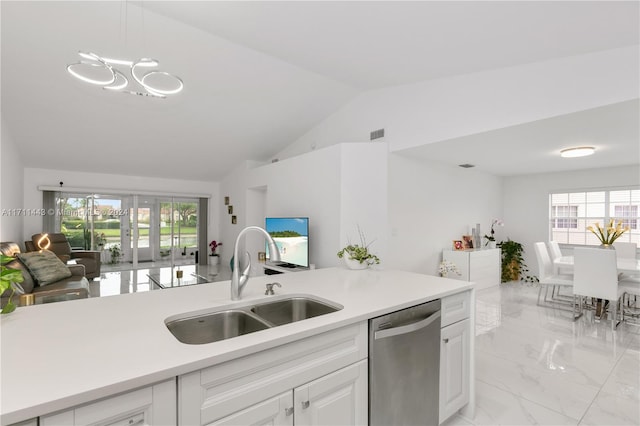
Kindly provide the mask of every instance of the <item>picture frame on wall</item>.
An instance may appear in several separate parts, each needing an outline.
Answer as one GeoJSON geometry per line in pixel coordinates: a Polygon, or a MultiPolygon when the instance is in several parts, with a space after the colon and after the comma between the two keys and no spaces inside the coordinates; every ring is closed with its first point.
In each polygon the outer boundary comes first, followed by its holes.
{"type": "Polygon", "coordinates": [[[464,244],[462,240],[453,240],[453,250],[459,251],[460,250],[464,250],[464,244]]]}
{"type": "Polygon", "coordinates": [[[230,203],[230,198],[229,196],[225,196],[224,199],[224,203],[225,205],[229,205],[230,203]]]}
{"type": "Polygon", "coordinates": [[[231,218],[231,223],[235,225],[236,223],[237,225],[237,218],[234,214],[231,218]]]}
{"type": "Polygon", "coordinates": [[[463,249],[472,249],[474,248],[473,237],[472,235],[463,235],[462,237],[463,245],[463,249]]]}
{"type": "Polygon", "coordinates": [[[234,206],[230,205],[228,207],[228,214],[233,214],[233,207],[234,206]]]}

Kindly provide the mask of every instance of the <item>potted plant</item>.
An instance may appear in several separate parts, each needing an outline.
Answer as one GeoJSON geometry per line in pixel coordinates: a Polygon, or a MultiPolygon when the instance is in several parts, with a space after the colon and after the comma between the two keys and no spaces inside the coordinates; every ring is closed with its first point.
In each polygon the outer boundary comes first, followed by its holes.
{"type": "Polygon", "coordinates": [[[502,264],[501,277],[501,282],[504,283],[511,281],[538,282],[538,278],[534,276],[528,275],[529,271],[528,267],[525,263],[523,258],[524,248],[521,243],[508,239],[497,244],[497,247],[501,249],[502,264]]]}
{"type": "Polygon", "coordinates": [[[121,248],[120,250],[120,246],[121,245],[115,244],[109,247],[109,251],[111,256],[111,260],[110,263],[113,264],[117,264],[119,261],[122,255],[121,248]]]}
{"type": "Polygon", "coordinates": [[[588,226],[587,229],[596,235],[600,242],[602,247],[606,248],[610,248],[613,244],[622,234],[630,229],[630,226],[622,227],[622,221],[618,221],[616,226],[614,219],[611,219],[607,227],[605,228],[601,227],[598,222],[594,224],[595,228],[591,226],[588,226]]]}
{"type": "Polygon", "coordinates": [[[502,220],[498,219],[494,219],[492,222],[490,229],[490,234],[486,235],[483,236],[486,241],[484,245],[489,248],[496,248],[495,236],[495,232],[494,227],[497,226],[504,226],[504,224],[502,220]]]}
{"type": "Polygon", "coordinates": [[[223,245],[223,243],[221,242],[217,242],[216,240],[212,240],[209,244],[209,246],[211,250],[210,256],[212,257],[211,262],[211,264],[215,265],[219,263],[219,254],[216,253],[217,248],[223,245]]]}
{"type": "Polygon", "coordinates": [[[23,282],[24,279],[21,271],[14,269],[5,267],[4,265],[14,260],[14,258],[3,254],[2,253],[0,261],[2,265],[0,276],[0,295],[7,291],[7,290],[12,290],[7,303],[0,312],[2,314],[7,314],[12,312],[16,309],[16,305],[11,301],[15,291],[14,283],[18,283],[23,282]]]}
{"type": "Polygon", "coordinates": [[[344,259],[346,266],[350,269],[365,269],[374,264],[379,264],[380,260],[377,256],[369,252],[369,244],[367,244],[363,232],[358,228],[360,239],[360,244],[349,244],[337,253],[338,258],[344,259]]]}

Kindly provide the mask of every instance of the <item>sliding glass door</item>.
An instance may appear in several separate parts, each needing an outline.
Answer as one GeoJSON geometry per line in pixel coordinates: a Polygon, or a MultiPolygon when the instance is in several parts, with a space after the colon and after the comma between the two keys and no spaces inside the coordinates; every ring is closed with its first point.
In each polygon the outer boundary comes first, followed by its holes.
{"type": "Polygon", "coordinates": [[[126,196],[98,194],[58,193],[56,197],[56,203],[61,214],[55,228],[66,235],[72,247],[103,251],[102,258],[106,268],[129,264],[135,269],[149,266],[150,261],[160,266],[170,266],[195,263],[198,246],[199,211],[198,207],[200,200],[187,198],[131,195],[126,196]]]}

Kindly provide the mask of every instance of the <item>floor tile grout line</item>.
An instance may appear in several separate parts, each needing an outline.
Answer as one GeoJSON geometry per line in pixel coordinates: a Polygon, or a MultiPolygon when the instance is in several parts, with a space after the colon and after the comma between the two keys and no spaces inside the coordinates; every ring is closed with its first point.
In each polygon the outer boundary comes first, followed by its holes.
{"type": "Polygon", "coordinates": [[[578,425],[580,425],[598,397],[601,394],[604,387],[613,374],[616,368],[621,361],[624,355],[627,350],[626,346],[621,355],[617,360],[615,364],[609,373],[609,374],[589,405],[583,414],[579,421],[578,425]]]}
{"type": "Polygon", "coordinates": [[[578,425],[579,420],[575,418],[564,413],[558,411],[552,408],[535,401],[529,399],[523,396],[518,395],[510,391],[508,391],[492,384],[484,381],[480,379],[476,379],[476,381],[480,382],[486,385],[510,394],[516,398],[526,401],[537,406],[553,412],[560,415],[573,420],[577,422],[576,425],[578,425]]]}

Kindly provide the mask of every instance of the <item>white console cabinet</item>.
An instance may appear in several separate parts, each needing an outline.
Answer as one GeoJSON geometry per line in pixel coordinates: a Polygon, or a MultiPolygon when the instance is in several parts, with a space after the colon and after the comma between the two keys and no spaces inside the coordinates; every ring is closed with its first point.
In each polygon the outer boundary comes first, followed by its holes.
{"type": "Polygon", "coordinates": [[[327,424],[367,424],[368,415],[367,370],[367,321],[280,346],[178,377],[178,399],[179,425],[198,425],[263,424],[286,425],[298,425],[327,424]]]}
{"type": "Polygon", "coordinates": [[[64,426],[87,425],[115,426],[124,425],[174,425],[176,421],[176,381],[172,379],[154,385],[101,400],[60,412],[40,417],[40,426],[64,426]]]}
{"type": "Polygon", "coordinates": [[[501,261],[500,249],[471,249],[462,251],[446,250],[443,251],[443,260],[448,260],[454,263],[457,267],[461,275],[450,273],[447,277],[466,281],[475,282],[477,290],[500,285],[501,269],[500,265],[501,261]]]}
{"type": "Polygon", "coordinates": [[[470,380],[472,367],[471,344],[471,305],[470,291],[461,293],[441,299],[442,307],[440,361],[439,422],[442,423],[447,419],[470,402],[471,386],[470,380]]]}

